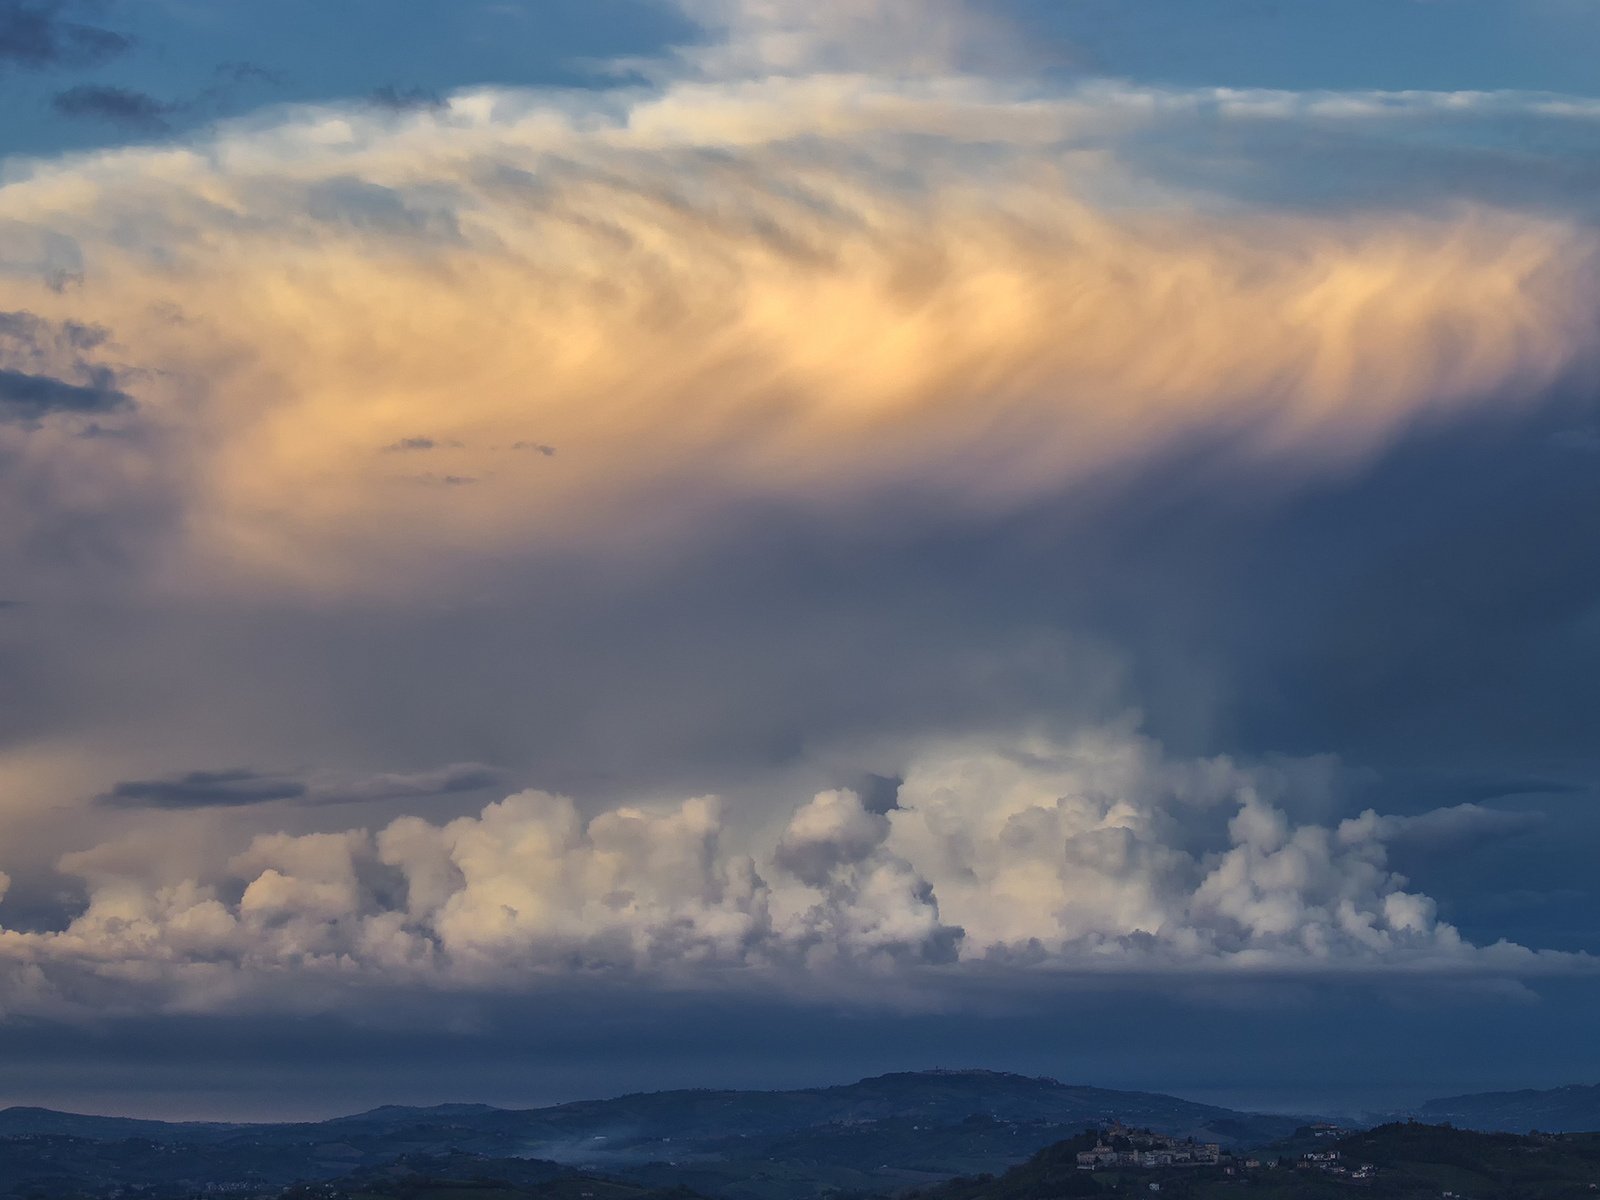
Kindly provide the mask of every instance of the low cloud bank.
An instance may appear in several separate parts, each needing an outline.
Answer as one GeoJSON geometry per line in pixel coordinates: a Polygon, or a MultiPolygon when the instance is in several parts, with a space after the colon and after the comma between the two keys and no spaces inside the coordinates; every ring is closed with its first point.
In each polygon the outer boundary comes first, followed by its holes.
{"type": "Polygon", "coordinates": [[[60,869],[89,881],[87,908],[63,930],[0,933],[5,999],[12,1011],[63,1014],[75,1009],[341,1006],[371,982],[475,993],[603,978],[696,989],[783,985],[820,998],[902,1002],[909,980],[934,991],[984,971],[1079,974],[1445,974],[1517,976],[1591,970],[1589,957],[1467,942],[1387,861],[1390,840],[1459,842],[1465,831],[1515,832],[1520,823],[1475,805],[1400,820],[1373,813],[1325,825],[1290,814],[1318,806],[1333,782],[1334,764],[1317,759],[1248,767],[1225,759],[1173,760],[1147,739],[1116,726],[1062,741],[1039,738],[930,744],[907,762],[895,807],[875,813],[853,791],[826,791],[801,804],[774,838],[738,828],[715,797],[663,807],[619,806],[585,818],[569,798],[527,790],[445,824],[404,816],[376,830],[266,835],[179,885],[155,883],[113,845],[66,856],[60,869]]]}

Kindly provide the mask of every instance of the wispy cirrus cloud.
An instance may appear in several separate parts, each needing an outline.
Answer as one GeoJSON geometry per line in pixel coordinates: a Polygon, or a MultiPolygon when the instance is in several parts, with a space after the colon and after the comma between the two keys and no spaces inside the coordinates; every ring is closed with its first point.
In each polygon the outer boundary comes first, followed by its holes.
{"type": "MultiPolygon", "coordinates": [[[[194,519],[182,526],[195,569],[330,591],[384,590],[394,569],[458,577],[468,560],[494,561],[507,548],[591,546],[716,528],[705,516],[749,500],[813,512],[870,508],[884,492],[920,492],[950,517],[1011,510],[1197,441],[1219,445],[1241,464],[1296,461],[1313,473],[1360,460],[1413,426],[1534,398],[1588,361],[1591,236],[1578,221],[1477,207],[1335,214],[1161,201],[1165,184],[1076,149],[1115,103],[1096,91],[1028,97],[972,77],[895,84],[867,77],[787,77],[683,84],[585,102],[518,93],[475,92],[401,119],[302,109],[267,134],[225,128],[205,153],[133,152],[38,170],[0,190],[0,220],[73,243],[88,265],[70,312],[119,329],[150,373],[149,420],[184,422],[167,449],[194,519]],[[370,446],[420,446],[420,428],[435,445],[460,444],[450,506],[425,497],[370,446]],[[522,443],[532,422],[564,454],[539,473],[504,470],[491,448],[522,443]],[[1148,196],[1137,208],[1104,197],[1131,185],[1148,196]],[[958,164],[981,162],[988,183],[974,189],[958,164]]],[[[70,303],[43,290],[28,302],[64,318],[70,303]]]]}

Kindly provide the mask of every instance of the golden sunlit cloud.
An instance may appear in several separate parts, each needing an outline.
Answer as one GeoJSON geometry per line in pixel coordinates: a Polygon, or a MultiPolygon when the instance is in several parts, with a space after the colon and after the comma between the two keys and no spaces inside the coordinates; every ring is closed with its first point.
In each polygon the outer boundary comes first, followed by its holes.
{"type": "Polygon", "coordinates": [[[967,78],[892,87],[857,75],[673,85],[589,102],[511,93],[466,93],[440,113],[295,112],[268,126],[226,129],[205,145],[110,152],[40,167],[0,189],[0,223],[75,249],[82,283],[64,290],[10,278],[5,306],[105,326],[129,364],[143,428],[162,431],[156,456],[182,516],[178,576],[384,594],[491,556],[670,539],[753,500],[858,515],[891,490],[953,513],[1003,510],[1202,438],[1232,445],[1241,461],[1285,457],[1311,472],[1361,456],[1423,418],[1525,404],[1587,354],[1588,234],[1554,219],[1464,207],[1428,214],[1311,215],[1192,203],[1075,140],[1102,107],[1114,127],[1130,105],[1087,94],[1026,102],[967,78]]]}

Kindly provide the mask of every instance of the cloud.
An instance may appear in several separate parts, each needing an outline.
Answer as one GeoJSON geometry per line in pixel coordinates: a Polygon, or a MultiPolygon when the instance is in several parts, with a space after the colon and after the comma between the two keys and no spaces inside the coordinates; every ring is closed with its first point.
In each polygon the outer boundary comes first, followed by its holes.
{"type": "Polygon", "coordinates": [[[101,85],[80,85],[55,94],[51,106],[60,114],[68,117],[96,119],[138,130],[162,131],[167,128],[167,118],[180,110],[180,106],[161,101],[146,93],[122,87],[101,85]]]}
{"type": "Polygon", "coordinates": [[[130,403],[128,395],[116,386],[111,372],[102,368],[94,372],[91,382],[85,384],[73,383],[50,376],[0,369],[0,414],[10,421],[33,421],[55,412],[94,413],[114,410],[130,403]]]}
{"type": "Polygon", "coordinates": [[[676,0],[678,7],[710,34],[707,43],[681,48],[674,57],[679,64],[716,79],[868,70],[889,75],[921,75],[969,70],[1002,71],[1033,63],[1037,57],[1007,23],[985,17],[977,7],[954,0],[926,0],[914,8],[889,0],[676,0]]]}
{"type": "MultiPolygon", "coordinates": [[[[59,409],[0,430],[1,551],[28,564],[27,595],[107,598],[111,629],[41,602],[51,654],[9,645],[46,698],[8,706],[7,787],[40,807],[126,777],[95,817],[145,829],[140,852],[99,847],[60,860],[88,901],[54,931],[0,933],[13,1010],[341,1006],[361,987],[510,991],[576,978],[943,1003],[1009,978],[1526,975],[1589,969],[1589,960],[1467,940],[1391,867],[1391,857],[1517,831],[1489,810],[1340,821],[1327,763],[1246,763],[1169,753],[1119,727],[1068,739],[961,736],[1027,715],[1115,711],[1127,699],[1123,651],[1071,626],[1092,604],[1127,611],[1156,586],[1183,619],[1134,653],[1168,659],[1190,731],[1210,721],[1207,585],[1235,563],[1189,521],[1334,479],[1446,426],[1535,412],[1593,365],[1594,229],[1568,195],[1497,208],[1444,180],[1345,209],[1297,197],[1273,142],[1334,124],[1420,145],[1447,123],[1469,142],[1491,121],[1577,129],[1595,115],[1529,96],[1230,93],[964,75],[966,14],[929,5],[926,46],[905,34],[905,5],[700,7],[725,34],[646,86],[583,95],[482,88],[398,112],[361,102],[273,110],[168,144],[18,164],[0,189],[0,368],[76,388],[126,390],[94,439],[59,409]],[[538,762],[548,791],[359,822],[330,805],[469,795],[494,781],[478,764],[369,776],[371,762],[510,759],[538,762]],[[162,762],[336,762],[353,770],[147,776],[147,763],[45,772],[42,759],[122,756],[149,736],[162,762]],[[194,695],[156,699],[123,683],[179,671],[194,695]],[[51,718],[83,735],[69,750],[32,750],[51,718]],[[117,563],[116,588],[86,588],[80,559],[117,563]],[[1184,547],[1143,557],[1141,519],[1184,547]],[[851,754],[880,733],[916,750],[851,754]],[[537,470],[507,471],[507,446],[539,455],[537,470]]],[[[78,813],[28,854],[53,862],[78,813]]],[[[1317,169],[1359,177],[1361,146],[1317,169]]],[[[1268,585],[1240,625],[1275,603],[1268,585]]]]}
{"type": "MultiPolygon", "coordinates": [[[[271,127],[231,126],[195,149],[125,150],[42,165],[0,189],[0,222],[73,245],[85,264],[72,315],[116,328],[149,374],[141,399],[186,513],[171,563],[206,581],[401,595],[515,553],[586,552],[715,534],[718,516],[754,503],[848,521],[890,496],[921,495],[927,521],[1007,513],[1199,442],[1244,468],[1292,463],[1308,478],[1361,460],[1418,423],[1529,404],[1590,356],[1591,234],[1556,217],[1461,207],[1316,215],[1199,205],[1078,146],[1110,102],[1094,93],[1025,100],[985,80],[889,82],[853,77],[780,77],[579,99],[492,90],[457,95],[446,108],[379,120],[359,109],[299,109],[271,127]],[[368,449],[418,437],[465,447],[450,478],[480,483],[441,507],[368,449]],[[488,454],[520,440],[535,413],[547,445],[563,447],[547,472],[497,473],[488,454]],[[1136,207],[1103,196],[1113,184],[1144,194],[1136,207]]],[[[40,284],[29,302],[58,319],[68,302],[40,284]]]]}
{"type": "Polygon", "coordinates": [[[460,442],[441,442],[429,437],[421,436],[404,437],[382,448],[386,451],[396,453],[429,451],[442,448],[462,448],[460,442]]]}
{"type": "Polygon", "coordinates": [[[1547,819],[1543,813],[1489,808],[1472,802],[1406,817],[1382,817],[1370,810],[1346,824],[1361,837],[1377,837],[1393,847],[1438,852],[1457,850],[1480,842],[1493,841],[1530,832],[1542,826],[1547,819]]]}
{"type": "Polygon", "coordinates": [[[242,807],[288,800],[306,804],[350,804],[455,795],[497,786],[504,777],[498,769],[474,763],[458,763],[427,772],[362,774],[321,772],[302,777],[288,774],[265,774],[246,769],[192,772],[163,779],[120,782],[100,798],[100,804],[115,808],[176,810],[242,807]]]}
{"type": "Polygon", "coordinates": [[[94,120],[121,126],[130,131],[150,133],[170,133],[173,118],[216,112],[234,101],[239,90],[251,86],[278,86],[284,82],[280,75],[251,63],[236,62],[220,65],[213,73],[215,82],[194,95],[182,100],[164,100],[143,91],[115,85],[83,84],[56,93],[50,102],[57,113],[68,118],[94,120]]]}
{"type": "Polygon", "coordinates": [[[244,768],[215,771],[197,771],[166,779],[125,781],[117,784],[99,800],[103,805],[125,808],[184,809],[243,806],[303,797],[307,790],[306,785],[296,780],[264,775],[244,768]]]}
{"type": "Polygon", "coordinates": [[[105,6],[90,0],[0,0],[0,66],[8,64],[31,68],[70,67],[94,65],[125,52],[134,44],[127,36],[78,18],[95,14],[105,6]]]}
{"type": "MultiPolygon", "coordinates": [[[[1386,863],[1386,842],[1407,831],[1481,829],[1485,819],[1453,810],[1391,825],[1371,814],[1333,826],[1293,821],[1294,790],[1316,783],[1327,762],[1252,767],[1225,759],[1176,760],[1125,727],[1109,727],[1068,738],[965,739],[923,746],[906,761],[897,808],[871,813],[854,792],[825,792],[798,806],[775,840],[751,846],[714,797],[659,807],[618,806],[584,819],[568,798],[528,790],[441,825],[406,815],[375,831],[258,835],[247,848],[184,883],[144,881],[140,858],[101,850],[62,860],[91,881],[87,907],[58,933],[0,933],[0,963],[9,963],[17,1005],[16,973],[43,974],[48,992],[65,1004],[87,979],[138,978],[160,1005],[275,1004],[270,976],[289,967],[332,1006],[359,981],[471,991],[511,989],[570,972],[712,990],[785,981],[818,997],[858,995],[863,982],[932,969],[922,986],[937,990],[998,972],[1055,975],[1357,975],[1372,973],[1519,976],[1591,970],[1588,957],[1469,943],[1386,863]]],[[[120,786],[113,795],[178,807],[293,788],[240,770],[120,786]]],[[[373,799],[485,783],[481,768],[455,767],[432,776],[387,776],[346,790],[373,799]]]]}
{"type": "Polygon", "coordinates": [[[818,795],[794,814],[776,848],[774,862],[807,884],[820,885],[836,867],[858,863],[868,858],[883,842],[889,833],[890,823],[884,815],[867,811],[859,794],[847,791],[833,791],[818,795]]]}
{"type": "Polygon", "coordinates": [[[97,414],[127,408],[133,403],[114,368],[93,358],[109,337],[105,329],[71,320],[52,322],[28,312],[0,312],[0,421],[31,424],[55,413],[97,414]]]}
{"type": "Polygon", "coordinates": [[[411,773],[390,773],[351,777],[314,777],[311,782],[311,800],[323,804],[359,803],[462,794],[497,786],[503,781],[504,773],[496,768],[476,763],[458,763],[431,771],[411,773]]]}

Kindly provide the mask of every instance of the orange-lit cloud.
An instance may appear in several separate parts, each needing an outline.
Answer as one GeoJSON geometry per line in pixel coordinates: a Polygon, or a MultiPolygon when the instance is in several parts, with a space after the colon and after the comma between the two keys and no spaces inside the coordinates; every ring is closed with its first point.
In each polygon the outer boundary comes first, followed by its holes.
{"type": "Polygon", "coordinates": [[[1075,139],[1086,126],[1126,120],[1128,98],[1025,100],[967,78],[891,86],[863,76],[819,75],[623,92],[591,103],[500,93],[459,95],[448,109],[400,116],[316,110],[221,133],[204,146],[110,152],[44,166],[0,189],[0,223],[75,248],[83,283],[62,292],[14,278],[3,283],[6,307],[104,324],[138,374],[143,422],[162,431],[162,470],[183,518],[169,561],[180,575],[381,594],[503,554],[655,542],[755,500],[858,516],[886,493],[923,495],[933,511],[980,513],[1027,502],[1201,437],[1233,446],[1241,463],[1276,458],[1313,472],[1360,457],[1419,420],[1524,404],[1588,354],[1590,235],[1556,219],[1459,206],[1435,212],[1310,215],[1194,204],[1075,139]]]}

